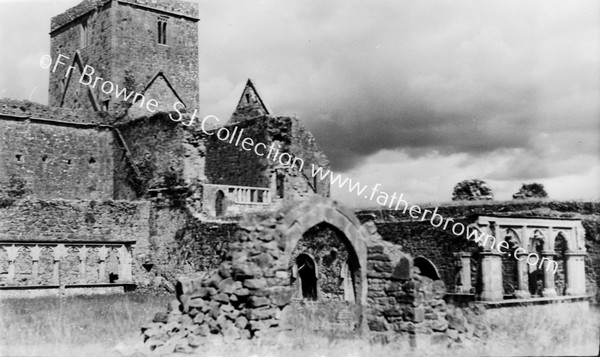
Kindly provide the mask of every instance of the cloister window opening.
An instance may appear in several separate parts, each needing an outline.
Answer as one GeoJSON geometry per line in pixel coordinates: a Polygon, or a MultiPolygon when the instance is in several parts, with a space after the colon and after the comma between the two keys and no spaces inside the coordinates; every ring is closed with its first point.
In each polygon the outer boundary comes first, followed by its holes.
{"type": "Polygon", "coordinates": [[[215,204],[215,214],[218,218],[219,217],[223,216],[225,212],[225,196],[223,192],[224,191],[219,190],[216,195],[215,204]]]}
{"type": "MultiPolygon", "coordinates": [[[[528,278],[529,282],[529,288],[531,296],[542,296],[542,292],[544,287],[544,272],[542,267],[535,265],[528,264],[529,270],[528,278]]],[[[537,253],[539,258],[542,256],[542,252],[544,248],[544,238],[540,232],[536,231],[534,235],[531,239],[528,251],[537,253]]]]}
{"type": "Polygon", "coordinates": [[[303,299],[316,301],[318,299],[317,286],[317,265],[313,258],[307,254],[300,254],[296,259],[293,276],[297,277],[299,280],[299,286],[301,290],[301,295],[303,299]]]}

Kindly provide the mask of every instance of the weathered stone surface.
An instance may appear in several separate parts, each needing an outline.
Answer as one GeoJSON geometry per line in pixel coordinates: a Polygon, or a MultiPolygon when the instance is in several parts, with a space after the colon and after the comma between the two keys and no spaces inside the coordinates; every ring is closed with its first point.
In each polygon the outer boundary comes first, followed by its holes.
{"type": "Polygon", "coordinates": [[[249,289],[261,289],[265,287],[266,285],[266,280],[264,279],[248,279],[244,281],[243,286],[249,289]]]}
{"type": "Polygon", "coordinates": [[[244,329],[248,323],[248,319],[247,318],[243,316],[240,316],[236,318],[235,322],[235,326],[240,329],[244,329]]]}
{"type": "Polygon", "coordinates": [[[260,308],[256,309],[249,309],[246,314],[246,317],[250,320],[262,320],[274,317],[276,316],[276,310],[271,308],[260,308]]]}
{"type": "Polygon", "coordinates": [[[252,296],[248,299],[248,303],[250,307],[256,308],[268,305],[270,302],[270,300],[269,299],[265,297],[256,296],[252,296]]]}
{"type": "Polygon", "coordinates": [[[229,298],[227,294],[223,293],[216,294],[218,295],[213,296],[214,301],[215,301],[226,304],[227,303],[229,303],[229,298]]]}

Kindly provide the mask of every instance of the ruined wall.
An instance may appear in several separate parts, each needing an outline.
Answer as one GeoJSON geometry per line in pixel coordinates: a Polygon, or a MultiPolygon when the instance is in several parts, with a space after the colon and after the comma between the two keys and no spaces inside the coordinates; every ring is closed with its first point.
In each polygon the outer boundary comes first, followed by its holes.
{"type": "MultiPolygon", "coordinates": [[[[409,257],[400,251],[399,246],[383,241],[373,241],[368,248],[368,310],[367,320],[372,340],[383,343],[394,342],[404,342],[413,347],[417,345],[427,346],[436,343],[458,343],[467,339],[476,340],[489,335],[489,328],[481,323],[483,313],[482,309],[458,308],[446,304],[443,298],[446,293],[446,286],[442,280],[432,280],[419,274],[414,271],[409,257]]],[[[374,230],[369,221],[370,230],[374,230]]]]}
{"type": "Polygon", "coordinates": [[[19,200],[9,205],[0,207],[0,240],[23,241],[59,241],[63,242],[84,240],[93,242],[102,241],[137,241],[141,243],[148,240],[148,224],[149,204],[144,202],[106,201],[54,200],[19,200]]]}
{"type": "Polygon", "coordinates": [[[168,114],[164,113],[159,113],[149,117],[143,117],[116,127],[121,134],[129,150],[132,161],[140,174],[139,178],[133,169],[127,169],[130,165],[125,157],[126,153],[122,147],[116,148],[115,154],[121,158],[115,167],[115,196],[122,199],[122,195],[127,196],[128,188],[131,182],[135,182],[139,186],[139,192],[145,193],[147,189],[151,189],[182,185],[184,168],[183,126],[169,119],[168,114]]]}
{"type": "MultiPolygon", "coordinates": [[[[249,151],[241,149],[241,141],[245,138],[251,138],[255,143],[263,143],[269,147],[272,141],[270,133],[275,122],[268,117],[262,117],[225,126],[230,132],[230,138],[225,141],[219,140],[216,133],[205,138],[206,153],[206,176],[211,184],[222,184],[257,187],[270,187],[270,174],[269,170],[273,162],[265,156],[259,156],[253,150],[249,151]],[[242,133],[239,144],[235,144],[240,132],[242,133]],[[232,137],[237,127],[235,138],[232,137]]],[[[203,135],[201,132],[196,135],[203,135]]]]}
{"type": "MultiPolygon", "coordinates": [[[[374,220],[383,239],[400,245],[414,257],[422,256],[432,261],[439,271],[450,292],[454,290],[457,270],[454,265],[454,253],[462,251],[469,251],[473,252],[476,247],[472,242],[468,242],[466,237],[457,237],[451,231],[433,227],[428,220],[422,222],[402,213],[402,211],[380,210],[382,211],[361,211],[356,214],[361,221],[374,220]]],[[[453,218],[455,222],[466,224],[471,222],[474,215],[508,214],[521,216],[550,217],[568,217],[581,219],[586,232],[586,248],[588,255],[585,260],[586,266],[586,280],[588,284],[588,293],[598,292],[600,281],[597,277],[600,276],[600,204],[596,202],[523,201],[522,201],[501,203],[471,203],[460,205],[439,206],[437,211],[443,218],[453,218]]],[[[427,207],[423,206],[422,209],[434,210],[434,207],[427,207]]],[[[475,274],[472,274],[473,282],[472,286],[475,286],[475,274]]]]}
{"type": "Polygon", "coordinates": [[[330,197],[330,182],[329,177],[322,181],[319,176],[315,179],[312,175],[313,164],[315,168],[322,167],[325,173],[330,167],[330,163],[323,152],[317,144],[313,135],[302,124],[299,120],[294,118],[292,121],[292,127],[290,149],[289,149],[292,154],[303,159],[305,163],[302,175],[288,178],[290,185],[299,187],[298,191],[314,192],[324,197],[330,197]]]}
{"type": "MultiPolygon", "coordinates": [[[[285,209],[268,217],[249,217],[241,223],[217,269],[190,274],[179,278],[176,290],[177,300],[172,301],[167,312],[158,312],[152,323],[142,328],[145,342],[158,353],[190,352],[202,345],[207,336],[220,336],[227,341],[254,338],[267,338],[283,332],[303,328],[318,333],[328,329],[341,330],[358,335],[368,332],[373,339],[382,342],[405,338],[409,335],[425,335],[426,343],[456,341],[467,338],[477,338],[477,328],[468,328],[463,312],[449,313],[443,298],[445,287],[442,281],[433,282],[422,277],[412,275],[411,259],[396,246],[377,237],[374,223],[364,227],[369,235],[366,242],[368,248],[367,267],[367,300],[365,306],[332,299],[319,299],[319,301],[295,300],[293,281],[286,252],[290,248],[288,238],[281,233],[286,230],[285,209]],[[347,325],[339,323],[340,318],[349,320],[347,325]]],[[[339,239],[322,230],[309,232],[307,237],[316,238],[312,245],[324,243],[321,238],[339,239]]]]}
{"type": "MultiPolygon", "coordinates": [[[[114,137],[112,131],[106,127],[76,125],[69,122],[59,122],[40,119],[21,119],[9,116],[0,118],[0,192],[16,185],[22,187],[22,196],[45,198],[88,199],[111,199],[113,192],[113,178],[112,174],[114,137]]],[[[77,120],[78,116],[65,119],[77,120]]]]}
{"type": "Polygon", "coordinates": [[[0,285],[43,285],[112,283],[121,272],[120,265],[124,263],[122,254],[125,249],[130,250],[132,261],[132,272],[134,282],[142,274],[144,258],[149,253],[149,204],[144,202],[60,200],[20,200],[10,203],[4,202],[0,210],[0,285]],[[8,281],[8,249],[16,249],[17,253],[14,262],[14,281],[8,281]],[[54,275],[56,257],[60,260],[58,275],[54,275]],[[100,259],[100,249],[106,249],[106,258],[100,259]],[[34,250],[38,250],[36,263],[33,258],[34,250]],[[100,269],[102,259],[105,269],[100,269]],[[63,244],[65,250],[61,251],[63,244]],[[37,268],[33,269],[35,263],[37,268]]]}

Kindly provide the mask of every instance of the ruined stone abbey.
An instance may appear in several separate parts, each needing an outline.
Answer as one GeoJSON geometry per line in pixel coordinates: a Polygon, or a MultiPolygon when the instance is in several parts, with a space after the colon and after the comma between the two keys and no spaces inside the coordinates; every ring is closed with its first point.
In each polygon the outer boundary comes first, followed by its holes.
{"type": "MultiPolygon", "coordinates": [[[[183,125],[199,107],[199,10],[195,4],[180,0],[87,0],[51,19],[51,58],[68,57],[67,64],[50,70],[49,105],[6,99],[0,100],[0,296],[23,296],[115,292],[147,288],[174,289],[179,302],[145,334],[158,345],[170,322],[187,326],[190,335],[220,334],[232,339],[256,337],[267,330],[296,327],[317,316],[324,319],[322,327],[382,335],[445,335],[449,330],[476,338],[485,333],[476,329],[476,323],[457,308],[477,301],[489,309],[524,302],[566,301],[573,304],[585,304],[597,294],[600,270],[600,205],[596,202],[524,202],[439,207],[439,213],[503,241],[544,258],[538,267],[485,247],[394,210],[349,211],[330,198],[330,182],[316,179],[306,172],[223,141],[196,125],[183,125]],[[86,65],[95,68],[95,75],[159,103],[154,113],[138,101],[126,101],[97,87],[80,84],[86,65]],[[173,103],[183,103],[184,121],[173,121],[173,103]]],[[[329,161],[300,119],[275,115],[266,105],[253,82],[249,79],[229,121],[220,123],[232,132],[243,130],[244,136],[315,165],[329,169],[329,161]]]]}

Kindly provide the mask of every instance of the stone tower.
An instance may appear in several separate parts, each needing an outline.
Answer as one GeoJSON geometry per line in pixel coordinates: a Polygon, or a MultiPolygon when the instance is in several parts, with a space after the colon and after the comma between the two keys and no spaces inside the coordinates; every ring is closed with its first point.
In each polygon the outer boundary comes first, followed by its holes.
{"type": "Polygon", "coordinates": [[[51,19],[51,54],[55,66],[58,55],[63,55],[61,62],[66,63],[50,68],[49,104],[56,107],[93,109],[97,111],[122,112],[128,109],[128,114],[133,117],[152,114],[142,102],[154,99],[158,104],[154,111],[171,111],[177,102],[191,110],[198,108],[199,98],[198,57],[198,9],[197,4],[179,0],[85,0],[78,5],[51,19]],[[144,95],[133,102],[133,96],[124,101],[125,95],[130,91],[144,95]],[[81,77],[84,71],[91,72],[93,67],[94,73],[89,77],[81,77]],[[86,85],[90,78],[101,77],[94,83],[86,85]],[[128,90],[117,98],[117,92],[124,88],[128,90]],[[108,84],[101,86],[107,80],[113,84],[108,84]]]}

